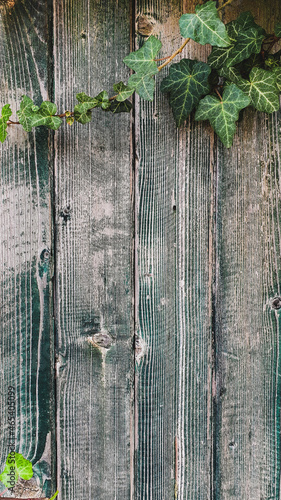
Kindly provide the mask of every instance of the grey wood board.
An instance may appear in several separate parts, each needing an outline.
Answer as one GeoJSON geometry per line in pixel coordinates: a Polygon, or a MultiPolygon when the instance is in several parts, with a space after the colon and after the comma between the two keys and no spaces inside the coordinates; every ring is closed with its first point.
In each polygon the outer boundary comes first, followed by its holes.
{"type": "MultiPolygon", "coordinates": [[[[209,262],[209,246],[213,247],[212,208],[212,154],[213,134],[209,132],[203,136],[202,125],[188,123],[181,131],[177,131],[168,102],[168,98],[159,91],[159,81],[168,74],[166,69],[158,76],[154,103],[148,103],[136,98],[137,200],[138,270],[136,279],[138,286],[138,337],[139,351],[136,358],[136,432],[138,439],[136,443],[136,499],[210,498],[212,447],[211,421],[212,345],[211,320],[211,290],[212,269],[209,262]]],[[[178,21],[183,9],[182,3],[177,1],[137,1],[136,19],[150,23],[150,34],[154,34],[162,40],[163,48],[158,57],[170,55],[181,43],[178,21]]],[[[191,43],[183,52],[182,57],[196,57],[206,60],[207,50],[191,43]]],[[[139,35],[136,42],[138,48],[146,38],[139,35]]],[[[194,3],[189,2],[186,12],[194,8],[194,3]]],[[[142,29],[137,25],[137,33],[142,34],[142,29]]]]}
{"type": "MultiPolygon", "coordinates": [[[[131,461],[130,434],[133,382],[131,311],[133,296],[131,278],[132,223],[130,169],[130,115],[112,115],[95,109],[92,122],[85,126],[76,123],[72,128],[66,125],[56,134],[55,150],[56,258],[56,291],[55,295],[56,313],[57,344],[58,462],[59,488],[62,498],[91,499],[129,499],[133,477],[130,473],[131,461]]],[[[128,2],[68,1],[55,1],[54,21],[55,101],[62,113],[76,104],[75,93],[83,91],[93,96],[105,89],[113,96],[113,84],[128,77],[128,70],[121,61],[130,50],[130,16],[128,2]]]]}
{"type": "MultiPolygon", "coordinates": [[[[1,430],[1,461],[3,465],[9,452],[8,395],[8,386],[14,386],[16,402],[15,441],[16,450],[33,462],[38,485],[30,484],[25,490],[26,495],[37,489],[37,495],[42,487],[48,496],[52,491],[55,477],[54,472],[55,463],[54,420],[53,357],[54,342],[52,322],[52,236],[50,184],[52,177],[48,162],[49,158],[48,133],[40,129],[28,135],[21,127],[10,126],[7,140],[1,147],[0,241],[1,247],[0,267],[1,297],[0,335],[1,363],[0,389],[2,398],[0,414],[1,430]]],[[[34,8],[33,2],[0,2],[0,34],[1,104],[11,103],[14,119],[23,92],[34,99],[36,104],[48,98],[49,83],[48,69],[49,29],[49,2],[41,0],[37,3],[38,10],[34,8]]],[[[23,493],[22,486],[17,491],[23,493]]]]}

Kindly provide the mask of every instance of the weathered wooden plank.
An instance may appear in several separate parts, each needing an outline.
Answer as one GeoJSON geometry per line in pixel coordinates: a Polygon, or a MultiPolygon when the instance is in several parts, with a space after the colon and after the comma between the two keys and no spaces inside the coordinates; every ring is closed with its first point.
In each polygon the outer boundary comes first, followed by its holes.
{"type": "MultiPolygon", "coordinates": [[[[112,115],[96,109],[91,123],[85,126],[76,123],[72,128],[66,126],[57,134],[55,143],[56,201],[56,310],[58,339],[57,380],[59,459],[59,489],[63,498],[87,499],[128,499],[130,495],[130,428],[132,361],[132,335],[130,330],[132,297],[130,262],[132,231],[130,189],[130,115],[112,115]]],[[[105,89],[111,92],[112,84],[128,77],[128,71],[121,61],[130,49],[130,33],[129,2],[122,0],[117,2],[89,0],[76,1],[55,0],[55,98],[61,111],[74,108],[76,92],[84,91],[93,96],[105,89]]]]}
{"type": "MultiPolygon", "coordinates": [[[[137,434],[136,453],[136,498],[157,500],[177,498],[184,499],[205,499],[211,496],[211,479],[210,472],[212,452],[211,425],[211,376],[212,372],[211,353],[212,342],[211,327],[211,290],[212,266],[209,270],[209,248],[212,244],[212,178],[210,171],[213,167],[209,134],[202,137],[202,125],[188,123],[181,132],[177,133],[167,97],[160,94],[158,83],[153,104],[136,99],[136,137],[138,161],[137,197],[138,217],[137,222],[138,244],[139,324],[136,381],[137,434]]],[[[148,21],[152,27],[150,33],[159,36],[164,46],[159,57],[170,55],[182,42],[179,32],[178,21],[183,11],[188,12],[194,10],[195,2],[165,1],[144,1],[138,1],[136,15],[141,21],[141,27],[137,26],[138,33],[148,33],[148,21]]],[[[206,59],[207,49],[191,44],[186,47],[182,57],[196,57],[206,59]]],[[[144,41],[142,36],[136,39],[138,45],[144,41]]]]}
{"type": "MultiPolygon", "coordinates": [[[[250,499],[280,499],[280,327],[279,312],[272,309],[272,298],[280,293],[280,114],[273,114],[269,118],[248,109],[244,114],[233,146],[229,151],[218,147],[217,264],[216,330],[217,364],[216,385],[217,417],[218,429],[216,439],[217,460],[215,473],[217,498],[230,500],[235,498],[250,499]]],[[[235,9],[229,10],[229,16],[236,17],[240,7],[244,10],[251,9],[257,20],[271,33],[275,22],[281,19],[281,6],[279,1],[244,2],[233,2],[235,9]]]]}
{"type": "MultiPolygon", "coordinates": [[[[21,127],[10,126],[7,141],[1,146],[0,237],[1,252],[0,258],[1,302],[0,324],[1,368],[0,388],[1,394],[0,417],[1,427],[0,452],[2,469],[9,451],[8,399],[8,386],[15,387],[16,409],[15,440],[16,450],[32,461],[38,478],[37,493],[43,486],[45,494],[49,496],[54,487],[54,459],[56,454],[53,440],[54,426],[53,369],[53,347],[51,267],[52,255],[52,231],[50,214],[51,204],[49,187],[50,179],[48,161],[49,156],[48,133],[44,128],[28,135],[21,127]]],[[[44,0],[36,2],[19,0],[0,2],[0,32],[1,104],[11,103],[13,112],[18,109],[22,93],[34,98],[36,105],[48,97],[49,88],[48,71],[50,34],[49,29],[51,11],[49,2],[44,0]]],[[[19,487],[15,493],[23,493],[19,487]]],[[[30,493],[26,489],[25,496],[30,493]]]]}

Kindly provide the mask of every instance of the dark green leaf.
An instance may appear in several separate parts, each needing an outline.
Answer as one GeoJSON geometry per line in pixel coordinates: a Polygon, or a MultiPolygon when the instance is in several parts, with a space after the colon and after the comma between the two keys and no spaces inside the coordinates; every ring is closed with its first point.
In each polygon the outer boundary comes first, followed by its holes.
{"type": "Polygon", "coordinates": [[[183,59],[179,63],[173,64],[170,68],[169,76],[163,79],[161,86],[161,91],[170,93],[169,98],[177,126],[180,126],[198,103],[202,95],[209,92],[209,88],[208,79],[211,69],[206,63],[193,60],[183,59]]]}
{"type": "Polygon", "coordinates": [[[231,147],[236,128],[236,122],[239,116],[239,111],[249,105],[250,100],[235,84],[231,84],[224,90],[221,101],[218,97],[208,95],[201,100],[195,115],[195,120],[209,120],[213,128],[220,138],[222,142],[226,147],[231,147]]]}
{"type": "Polygon", "coordinates": [[[7,122],[12,114],[12,112],[9,104],[7,104],[3,106],[1,114],[0,123],[0,141],[3,143],[7,136],[7,131],[6,131],[8,124],[7,126],[7,122]]]}
{"type": "Polygon", "coordinates": [[[261,49],[262,42],[265,36],[265,31],[255,23],[252,14],[248,12],[244,12],[236,20],[231,22],[226,25],[227,32],[231,40],[231,44],[225,49],[217,47],[213,47],[212,51],[208,59],[208,62],[212,68],[219,68],[226,65],[228,67],[236,65],[242,61],[249,58],[250,54],[258,54],[261,49]]]}
{"type": "Polygon", "coordinates": [[[195,9],[195,14],[186,14],[182,15],[179,22],[181,35],[185,38],[190,38],[203,45],[208,43],[214,46],[223,47],[230,45],[230,40],[227,34],[225,26],[220,19],[216,7],[216,2],[211,0],[202,5],[197,5],[195,9]]]}
{"type": "Polygon", "coordinates": [[[113,88],[115,93],[118,94],[116,100],[120,102],[124,101],[130,97],[134,92],[134,89],[131,88],[127,86],[121,81],[122,82],[116,83],[113,86],[113,88]]]}
{"type": "Polygon", "coordinates": [[[241,79],[237,84],[242,91],[250,98],[250,102],[257,110],[269,113],[271,113],[278,110],[280,106],[279,103],[279,94],[278,89],[276,83],[276,77],[274,73],[269,71],[258,68],[253,68],[250,73],[249,77],[250,81],[245,80],[241,78],[241,79]]]}
{"type": "Polygon", "coordinates": [[[130,101],[126,100],[121,102],[116,100],[112,101],[109,109],[114,113],[129,112],[131,111],[132,107],[132,105],[130,101]]]}

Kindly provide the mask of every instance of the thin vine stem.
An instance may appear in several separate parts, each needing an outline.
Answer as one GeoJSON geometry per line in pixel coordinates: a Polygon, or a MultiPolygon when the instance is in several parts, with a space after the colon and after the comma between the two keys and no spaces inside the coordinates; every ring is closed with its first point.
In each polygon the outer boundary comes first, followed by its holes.
{"type": "Polygon", "coordinates": [[[158,67],[158,71],[160,71],[171,62],[174,58],[175,57],[180,53],[181,53],[184,48],[190,40],[190,38],[187,38],[184,42],[179,48],[179,49],[175,52],[169,57],[168,58],[166,62],[159,66],[158,67]]]}
{"type": "Polygon", "coordinates": [[[233,0],[227,0],[223,5],[217,8],[217,11],[220,11],[221,10],[231,3],[232,3],[233,0]]]}

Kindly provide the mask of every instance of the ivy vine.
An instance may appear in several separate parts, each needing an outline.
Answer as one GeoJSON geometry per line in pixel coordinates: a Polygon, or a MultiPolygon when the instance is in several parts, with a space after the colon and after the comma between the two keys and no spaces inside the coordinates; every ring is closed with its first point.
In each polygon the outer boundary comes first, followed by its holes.
{"type": "Polygon", "coordinates": [[[179,21],[180,33],[185,40],[175,53],[166,58],[156,59],[162,47],[161,41],[152,35],[144,43],[142,47],[126,56],[123,61],[134,72],[129,78],[127,84],[120,82],[113,85],[114,95],[110,98],[107,91],[103,91],[93,98],[83,92],[76,95],[78,102],[72,111],[57,114],[57,106],[53,103],[46,101],[37,107],[28,96],[24,95],[20,103],[17,122],[10,119],[12,113],[9,103],[3,106],[0,121],[0,141],[5,142],[8,126],[20,124],[29,133],[35,126],[45,126],[50,129],[57,130],[65,119],[69,126],[76,121],[82,124],[90,122],[94,107],[113,113],[130,112],[132,105],[129,99],[135,91],[144,100],[153,101],[155,86],[155,76],[177,56],[191,39],[202,45],[209,44],[213,47],[207,63],[198,60],[184,59],[170,66],[169,73],[161,82],[161,91],[167,93],[177,127],[181,127],[192,112],[196,121],[208,120],[222,142],[227,147],[231,147],[240,111],[248,106],[262,112],[271,113],[280,109],[279,96],[281,92],[281,64],[280,60],[281,50],[273,52],[274,47],[281,37],[281,22],[276,24],[274,33],[269,34],[255,23],[253,15],[249,12],[244,12],[236,19],[224,25],[218,12],[230,4],[232,0],[227,1],[217,9],[215,1],[210,0],[203,4],[196,6],[195,13],[187,13],[182,15],[179,21]],[[158,65],[161,60],[166,62],[158,65]]]}
{"type": "MultiPolygon", "coordinates": [[[[29,460],[25,459],[22,455],[16,452],[10,452],[7,457],[5,467],[3,471],[0,475],[0,480],[6,487],[8,489],[13,492],[13,489],[15,485],[20,478],[26,481],[30,480],[33,476],[33,471],[32,464],[29,460]]],[[[55,493],[49,500],[55,500],[58,494],[58,490],[55,493]]],[[[2,491],[1,495],[4,493],[2,491]]]]}

